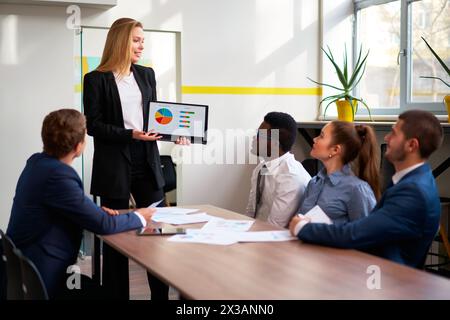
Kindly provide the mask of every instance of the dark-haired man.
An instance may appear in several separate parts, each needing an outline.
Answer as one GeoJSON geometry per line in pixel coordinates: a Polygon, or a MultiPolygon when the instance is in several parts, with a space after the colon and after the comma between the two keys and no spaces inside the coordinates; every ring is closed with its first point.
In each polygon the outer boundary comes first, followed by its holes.
{"type": "Polygon", "coordinates": [[[311,223],[307,217],[299,216],[293,218],[290,224],[291,233],[306,242],[342,248],[360,249],[368,252],[408,266],[419,268],[423,266],[430,245],[438,229],[440,214],[440,202],[434,178],[430,167],[426,162],[430,155],[441,145],[443,137],[443,130],[437,118],[429,112],[417,110],[411,110],[401,114],[389,134],[385,138],[387,145],[386,158],[392,162],[396,171],[392,178],[392,183],[385,192],[377,205],[367,217],[340,226],[311,223]]]}
{"type": "Polygon", "coordinates": [[[258,130],[258,134],[253,141],[252,149],[252,153],[257,155],[262,160],[256,167],[253,172],[251,180],[251,189],[246,213],[247,215],[270,223],[282,227],[287,227],[290,220],[297,210],[299,205],[300,199],[311,177],[290,151],[295,141],[297,133],[297,128],[295,120],[288,114],[280,112],[270,112],[265,117],[258,130]]]}
{"type": "Polygon", "coordinates": [[[7,232],[15,244],[36,266],[42,277],[50,298],[58,298],[59,293],[65,291],[66,277],[67,268],[76,262],[82,236],[82,230],[86,229],[98,234],[110,234],[143,227],[149,222],[155,209],[147,208],[139,209],[134,212],[119,215],[113,210],[104,207],[104,211],[85,195],[82,183],[77,173],[71,166],[73,160],[81,155],[85,147],[86,125],[85,117],[78,111],[71,109],[63,109],[52,112],[45,117],[42,128],[43,152],[34,154],[29,158],[17,184],[12,210],[7,232]]]}

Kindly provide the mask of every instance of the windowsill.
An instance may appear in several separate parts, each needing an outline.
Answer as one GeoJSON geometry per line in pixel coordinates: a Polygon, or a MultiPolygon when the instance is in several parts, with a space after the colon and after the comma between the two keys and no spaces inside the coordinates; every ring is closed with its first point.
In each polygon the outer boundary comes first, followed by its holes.
{"type": "MultiPolygon", "coordinates": [[[[398,115],[372,115],[372,120],[375,122],[394,122],[398,119],[398,115]]],[[[354,118],[356,122],[366,122],[370,121],[370,120],[369,116],[365,115],[358,115],[354,118]]],[[[323,115],[322,115],[318,117],[317,121],[323,121],[337,120],[337,116],[327,116],[325,120],[324,119],[323,115]]],[[[444,124],[447,123],[448,125],[448,116],[446,115],[436,115],[436,116],[440,122],[444,124]]]]}

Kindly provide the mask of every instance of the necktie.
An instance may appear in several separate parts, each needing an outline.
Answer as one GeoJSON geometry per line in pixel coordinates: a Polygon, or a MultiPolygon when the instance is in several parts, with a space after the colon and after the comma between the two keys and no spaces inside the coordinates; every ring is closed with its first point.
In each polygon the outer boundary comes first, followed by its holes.
{"type": "Polygon", "coordinates": [[[264,188],[264,183],[263,174],[264,176],[267,172],[267,166],[265,165],[263,165],[259,171],[258,173],[256,189],[256,195],[255,214],[255,218],[258,214],[258,211],[261,204],[261,200],[264,188]]]}

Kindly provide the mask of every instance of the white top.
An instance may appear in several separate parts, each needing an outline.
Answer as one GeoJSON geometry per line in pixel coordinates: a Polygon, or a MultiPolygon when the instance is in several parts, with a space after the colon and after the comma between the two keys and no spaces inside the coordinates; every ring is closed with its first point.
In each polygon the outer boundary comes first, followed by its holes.
{"type": "Polygon", "coordinates": [[[254,170],[251,179],[251,189],[246,214],[247,216],[255,217],[256,205],[256,192],[258,173],[264,165],[267,167],[267,173],[261,177],[261,182],[263,189],[261,196],[260,205],[257,214],[256,219],[265,220],[274,225],[282,227],[287,227],[292,216],[297,212],[300,200],[311,177],[299,161],[297,161],[292,153],[287,153],[276,159],[269,161],[263,161],[258,164],[254,170]]]}
{"type": "Polygon", "coordinates": [[[143,129],[143,117],[142,94],[138,85],[132,72],[131,72],[129,76],[125,76],[119,81],[115,73],[115,80],[118,88],[122,109],[123,118],[124,122],[124,127],[127,129],[134,129],[142,131],[143,129]]]}
{"type": "Polygon", "coordinates": [[[417,164],[404,169],[400,171],[395,173],[392,177],[392,181],[394,185],[398,183],[405,175],[419,167],[425,163],[423,162],[417,164]]]}

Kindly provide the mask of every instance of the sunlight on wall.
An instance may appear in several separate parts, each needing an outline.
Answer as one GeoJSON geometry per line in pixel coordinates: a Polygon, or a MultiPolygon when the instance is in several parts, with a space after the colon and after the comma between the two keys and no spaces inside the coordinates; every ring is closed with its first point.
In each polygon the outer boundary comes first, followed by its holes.
{"type": "Polygon", "coordinates": [[[313,1],[308,0],[299,2],[301,5],[301,30],[305,30],[306,29],[313,24],[317,22],[317,4],[313,1]]]}
{"type": "Polygon", "coordinates": [[[183,17],[182,13],[175,13],[177,14],[173,14],[170,18],[166,18],[164,22],[160,24],[159,29],[160,30],[178,31],[183,29],[183,17]]]}
{"type": "Polygon", "coordinates": [[[2,19],[0,18],[1,23],[0,44],[0,63],[6,65],[14,65],[18,64],[18,42],[17,35],[18,17],[15,15],[7,15],[2,19]]]}
{"type": "Polygon", "coordinates": [[[162,74],[168,71],[174,67],[176,51],[175,45],[176,37],[174,33],[151,32],[147,35],[145,39],[145,57],[151,57],[152,63],[153,65],[158,67],[157,74],[162,74]]]}
{"type": "Polygon", "coordinates": [[[260,0],[255,2],[256,10],[256,30],[255,35],[256,63],[259,63],[266,58],[283,45],[293,38],[294,27],[293,10],[294,6],[292,0],[278,0],[276,7],[272,0],[260,0]],[[283,24],[279,22],[283,20],[283,24]]]}
{"type": "MultiPolygon", "coordinates": [[[[132,1],[120,1],[119,5],[116,6],[105,12],[110,12],[110,17],[114,17],[113,21],[116,19],[123,17],[129,17],[142,22],[146,19],[145,18],[154,8],[152,7],[153,1],[147,0],[134,0],[132,1]]],[[[144,30],[146,27],[145,22],[144,24],[144,30]]]]}

